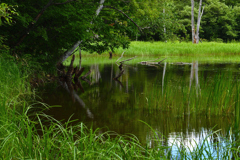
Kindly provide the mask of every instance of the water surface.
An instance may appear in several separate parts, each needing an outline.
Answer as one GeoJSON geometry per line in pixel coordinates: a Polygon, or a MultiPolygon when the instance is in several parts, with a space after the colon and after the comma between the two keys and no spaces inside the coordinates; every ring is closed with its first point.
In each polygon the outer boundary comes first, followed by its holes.
{"type": "MultiPolygon", "coordinates": [[[[84,122],[88,127],[99,128],[103,131],[111,130],[121,134],[125,134],[130,133],[136,135],[143,145],[154,146],[155,142],[152,141],[154,134],[148,125],[144,124],[143,121],[150,125],[157,133],[160,138],[163,145],[170,146],[174,143],[173,152],[183,145],[191,149],[202,143],[202,140],[208,136],[214,130],[221,130],[217,133],[222,137],[227,137],[235,123],[235,118],[233,114],[217,115],[209,115],[203,112],[198,112],[198,108],[192,109],[188,106],[195,106],[192,99],[191,103],[179,95],[183,89],[195,88],[194,93],[188,92],[191,94],[196,94],[195,90],[201,95],[208,91],[206,85],[212,83],[217,75],[228,75],[231,73],[231,79],[238,79],[240,65],[228,63],[222,64],[199,64],[196,62],[188,64],[166,63],[159,65],[152,64],[152,65],[131,64],[123,66],[124,73],[117,82],[114,78],[121,72],[115,63],[109,64],[96,64],[85,66],[85,72],[91,70],[92,72],[88,78],[91,83],[91,85],[84,81],[81,81],[85,92],[80,90],[76,91],[77,98],[72,96],[62,85],[58,83],[46,85],[42,90],[42,97],[44,102],[50,105],[57,105],[62,106],[52,108],[46,112],[59,120],[66,121],[70,118],[79,120],[76,122],[84,122]],[[163,105],[159,103],[167,96],[171,97],[166,100],[163,105]]],[[[215,139],[213,135],[207,140],[212,143],[215,139]]],[[[209,147],[209,151],[214,152],[214,148],[209,147]]],[[[234,85],[234,81],[230,80],[230,85],[234,85]]]]}

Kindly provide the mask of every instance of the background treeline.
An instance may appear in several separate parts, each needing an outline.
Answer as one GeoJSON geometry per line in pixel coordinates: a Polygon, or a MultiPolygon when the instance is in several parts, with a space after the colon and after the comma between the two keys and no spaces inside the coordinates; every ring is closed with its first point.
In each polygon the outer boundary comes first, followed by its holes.
{"type": "MultiPolygon", "coordinates": [[[[226,42],[235,40],[239,42],[240,36],[240,2],[232,0],[203,0],[204,11],[201,22],[200,33],[200,38],[206,41],[215,41],[226,42]]],[[[148,34],[141,34],[139,40],[146,40],[150,38],[154,40],[187,40],[187,41],[191,40],[191,0],[174,0],[172,1],[165,1],[162,11],[159,9],[159,16],[162,20],[162,27],[156,27],[155,28],[153,24],[150,29],[148,34]],[[164,27],[165,26],[166,31],[164,34],[164,27]],[[165,9],[165,14],[163,13],[163,9],[165,9]]],[[[199,3],[195,0],[195,8],[194,12],[195,20],[197,20],[198,11],[199,3]]]]}
{"type": "MultiPolygon", "coordinates": [[[[79,40],[81,49],[91,52],[103,53],[105,51],[110,51],[114,52],[114,49],[121,47],[128,48],[131,40],[139,40],[146,41],[150,40],[165,41],[191,41],[191,0],[121,0],[117,1],[113,0],[51,0],[2,0],[0,3],[1,14],[0,12],[0,46],[1,52],[7,52],[18,57],[25,57],[25,59],[29,59],[33,58],[47,66],[51,60],[57,62],[61,56],[75,44],[79,40]]],[[[209,41],[228,42],[240,40],[240,2],[231,0],[203,0],[204,10],[201,22],[200,33],[200,38],[204,41],[209,41]]],[[[199,1],[195,1],[195,21],[197,18],[199,1]]]]}

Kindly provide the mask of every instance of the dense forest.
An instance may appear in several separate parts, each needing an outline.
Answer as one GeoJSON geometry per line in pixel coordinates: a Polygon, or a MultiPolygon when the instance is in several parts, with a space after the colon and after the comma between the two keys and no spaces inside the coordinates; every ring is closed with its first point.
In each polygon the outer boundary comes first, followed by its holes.
{"type": "MultiPolygon", "coordinates": [[[[101,53],[105,51],[110,51],[114,52],[114,49],[119,47],[128,48],[131,40],[138,40],[145,41],[149,40],[164,41],[191,41],[191,0],[185,0],[117,0],[119,1],[111,0],[38,0],[3,0],[1,3],[1,11],[0,15],[1,19],[0,42],[1,51],[6,50],[13,55],[19,56],[28,55],[38,59],[38,61],[47,62],[51,60],[57,61],[68,50],[75,46],[80,46],[83,50],[101,53]]],[[[240,37],[240,2],[232,0],[203,0],[202,4],[204,9],[199,32],[201,41],[213,41],[224,42],[239,41],[240,37]]],[[[198,12],[198,1],[195,0],[195,5],[194,14],[196,23],[198,12]]]]}

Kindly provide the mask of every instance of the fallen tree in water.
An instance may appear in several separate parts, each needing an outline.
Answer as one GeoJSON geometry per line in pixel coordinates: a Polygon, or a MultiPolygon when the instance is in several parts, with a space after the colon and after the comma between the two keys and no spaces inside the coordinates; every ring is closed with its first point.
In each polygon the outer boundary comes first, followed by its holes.
{"type": "Polygon", "coordinates": [[[91,85],[90,81],[86,78],[91,72],[91,70],[88,72],[83,76],[81,76],[85,68],[81,67],[78,68],[77,65],[74,69],[73,64],[75,59],[75,55],[73,55],[72,58],[70,65],[67,70],[67,73],[66,70],[66,65],[65,67],[62,63],[58,63],[57,68],[59,79],[61,81],[66,83],[70,92],[74,91],[73,90],[73,88],[76,92],[79,88],[83,93],[84,91],[84,90],[82,86],[81,81],[78,79],[80,78],[85,81],[90,85],[91,85]]]}
{"type": "Polygon", "coordinates": [[[147,61],[143,61],[139,62],[140,64],[145,65],[159,64],[161,64],[161,62],[162,62],[166,59],[168,58],[165,58],[158,62],[152,62],[157,60],[161,58],[158,58],[158,59],[147,61]]]}

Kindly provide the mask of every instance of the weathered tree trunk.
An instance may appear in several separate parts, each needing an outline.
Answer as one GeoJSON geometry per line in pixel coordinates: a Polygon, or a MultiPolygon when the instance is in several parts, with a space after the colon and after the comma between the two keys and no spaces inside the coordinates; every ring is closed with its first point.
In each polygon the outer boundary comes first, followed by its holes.
{"type": "Polygon", "coordinates": [[[194,0],[191,0],[191,19],[192,33],[192,43],[196,42],[195,41],[195,30],[194,17],[194,0]]]}
{"type": "Polygon", "coordinates": [[[199,38],[200,40],[199,35],[199,30],[200,26],[201,18],[203,14],[204,9],[204,5],[203,8],[202,7],[202,0],[200,0],[199,7],[198,18],[197,25],[197,29],[195,37],[196,35],[196,42],[198,45],[199,42],[199,38]],[[200,10],[202,9],[202,11],[200,10]]]}
{"type": "Polygon", "coordinates": [[[70,48],[72,49],[70,49],[64,53],[62,57],[60,59],[58,63],[58,65],[61,63],[63,63],[75,50],[81,43],[83,41],[78,41],[70,48]]]}
{"type": "Polygon", "coordinates": [[[204,7],[204,5],[202,9],[202,0],[200,0],[199,5],[198,17],[197,24],[197,30],[195,29],[194,18],[194,0],[191,0],[191,17],[192,33],[192,43],[194,43],[198,44],[199,42],[199,31],[201,19],[202,15],[203,15],[204,7]]]}
{"type": "MultiPolygon", "coordinates": [[[[165,8],[163,9],[164,19],[164,26],[163,24],[164,30],[164,37],[166,38],[166,32],[165,19],[165,8]]],[[[166,40],[167,39],[165,39],[165,40],[166,40]]]]}

